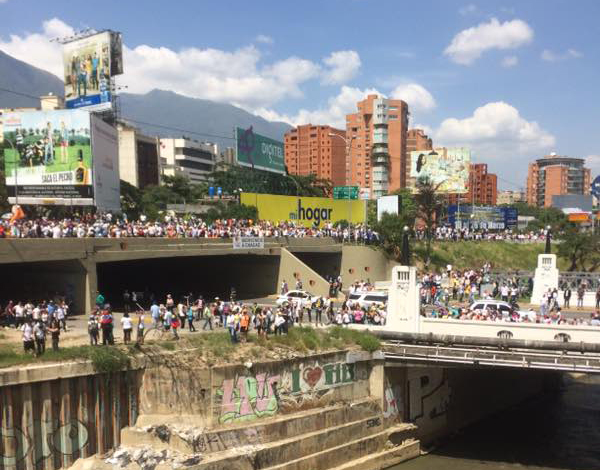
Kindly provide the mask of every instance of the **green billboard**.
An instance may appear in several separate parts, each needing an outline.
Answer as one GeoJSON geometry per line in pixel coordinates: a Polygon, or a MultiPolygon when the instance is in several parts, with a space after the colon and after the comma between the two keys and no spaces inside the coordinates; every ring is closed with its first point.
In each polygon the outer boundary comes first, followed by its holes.
{"type": "Polygon", "coordinates": [[[284,158],[284,145],[283,143],[255,133],[254,134],[252,126],[248,129],[236,128],[236,149],[237,161],[239,165],[272,172],[286,174],[284,158]]]}

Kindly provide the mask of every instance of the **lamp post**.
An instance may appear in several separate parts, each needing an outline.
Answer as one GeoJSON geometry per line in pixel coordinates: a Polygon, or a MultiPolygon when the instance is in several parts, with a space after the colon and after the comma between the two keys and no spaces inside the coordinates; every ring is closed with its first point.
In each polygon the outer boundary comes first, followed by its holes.
{"type": "Polygon", "coordinates": [[[16,150],[14,145],[13,144],[9,139],[5,137],[4,140],[9,143],[12,149],[16,156],[16,160],[14,161],[15,167],[14,165],[15,185],[15,204],[19,205],[18,204],[18,174],[19,160],[20,156],[16,150]]]}
{"type": "Polygon", "coordinates": [[[551,240],[552,234],[551,227],[549,224],[546,228],[546,238],[545,249],[544,253],[547,254],[551,254],[551,240]]]}
{"type": "MultiPolygon", "coordinates": [[[[347,184],[350,180],[349,174],[350,172],[350,149],[353,137],[349,139],[338,134],[333,133],[329,133],[329,137],[337,137],[343,140],[345,144],[346,148],[345,155],[345,181],[347,184]]],[[[349,189],[348,192],[348,222],[351,223],[351,205],[350,201],[351,197],[349,189]]]]}
{"type": "Polygon", "coordinates": [[[410,266],[410,258],[409,235],[409,227],[404,225],[403,232],[402,242],[401,257],[401,265],[406,266],[410,266]]]}

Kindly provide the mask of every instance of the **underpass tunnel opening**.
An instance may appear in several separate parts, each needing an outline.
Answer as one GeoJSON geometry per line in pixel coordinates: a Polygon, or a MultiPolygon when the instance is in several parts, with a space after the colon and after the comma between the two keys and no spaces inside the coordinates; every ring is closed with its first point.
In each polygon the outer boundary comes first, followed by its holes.
{"type": "Polygon", "coordinates": [[[97,263],[98,291],[104,295],[107,302],[117,309],[123,307],[123,294],[125,290],[136,292],[141,306],[148,309],[153,298],[159,303],[164,303],[167,294],[172,294],[175,303],[190,293],[196,298],[201,295],[205,299],[213,299],[217,297],[229,301],[231,288],[235,288],[238,300],[264,297],[276,291],[279,262],[279,256],[269,255],[213,255],[206,256],[160,258],[126,261],[97,263]]]}
{"type": "Polygon", "coordinates": [[[0,283],[0,306],[4,307],[10,300],[35,303],[52,300],[56,301],[64,299],[70,307],[69,314],[77,314],[85,312],[86,288],[86,279],[87,271],[79,260],[12,263],[2,265],[2,279],[0,283]]]}
{"type": "Polygon", "coordinates": [[[341,274],[342,252],[334,253],[304,252],[293,252],[291,253],[299,259],[322,277],[326,279],[333,277],[335,280],[341,274]]]}

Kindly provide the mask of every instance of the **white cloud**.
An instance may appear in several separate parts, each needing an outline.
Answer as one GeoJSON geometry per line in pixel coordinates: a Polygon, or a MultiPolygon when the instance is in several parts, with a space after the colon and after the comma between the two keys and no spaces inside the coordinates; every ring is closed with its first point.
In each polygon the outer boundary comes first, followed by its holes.
{"type": "Polygon", "coordinates": [[[267,44],[273,44],[274,42],[273,38],[267,35],[261,34],[260,34],[255,37],[255,41],[260,43],[267,44]]]}
{"type": "Polygon", "coordinates": [[[555,53],[547,49],[544,49],[541,55],[541,59],[548,62],[554,62],[561,61],[573,58],[579,58],[584,57],[582,53],[574,49],[568,49],[563,53],[555,53]]]}
{"type": "Polygon", "coordinates": [[[331,53],[329,56],[324,58],[323,61],[327,68],[323,73],[322,80],[324,84],[342,84],[347,82],[355,76],[360,68],[361,62],[359,54],[355,51],[351,50],[339,51],[331,53]]]}
{"type": "Polygon", "coordinates": [[[459,9],[459,14],[463,16],[466,16],[473,13],[477,12],[477,6],[473,4],[469,4],[464,6],[459,9]]]}
{"type": "Polygon", "coordinates": [[[63,76],[63,70],[61,50],[61,45],[56,42],[50,42],[51,39],[72,36],[74,32],[73,28],[57,18],[54,18],[43,22],[41,33],[32,33],[22,36],[12,35],[6,40],[0,36],[0,50],[10,55],[15,58],[52,73],[62,78],[63,76]]]}
{"type": "Polygon", "coordinates": [[[405,83],[397,86],[390,94],[391,98],[401,99],[407,102],[410,111],[428,111],[436,107],[436,103],[434,98],[429,91],[422,86],[416,83],[405,83]]]}
{"type": "MultiPolygon", "coordinates": [[[[360,56],[354,51],[335,51],[320,63],[293,56],[276,62],[268,62],[257,47],[250,45],[231,51],[208,48],[204,49],[191,47],[175,50],[164,47],[143,44],[132,48],[123,45],[125,74],[117,78],[119,85],[127,86],[131,93],[144,93],[156,88],[170,90],[188,96],[230,103],[251,110],[269,107],[285,98],[297,98],[302,96],[302,85],[308,81],[321,79],[329,83],[342,83],[354,76],[360,67],[360,56]]],[[[62,64],[61,45],[49,39],[73,35],[73,28],[58,18],[43,22],[42,32],[13,35],[7,38],[0,36],[0,49],[13,57],[50,72],[62,78],[62,64]]],[[[256,40],[265,44],[270,38],[261,34],[256,40]]]]}
{"type": "Polygon", "coordinates": [[[459,64],[466,65],[470,65],[476,60],[486,51],[493,49],[498,49],[502,50],[513,49],[520,47],[531,42],[534,35],[532,28],[525,21],[517,19],[500,23],[496,18],[491,18],[489,22],[480,24],[462,31],[455,36],[449,46],[445,49],[444,54],[449,56],[451,60],[459,64]]]}
{"type": "Polygon", "coordinates": [[[588,155],[585,159],[585,166],[591,169],[591,175],[592,181],[595,177],[600,175],[600,154],[596,154],[592,155],[588,155]]]}
{"type": "Polygon", "coordinates": [[[0,0],[0,4],[8,2],[8,0],[0,0]]]}
{"type": "Polygon", "coordinates": [[[293,125],[307,124],[308,123],[330,125],[344,130],[346,126],[346,115],[356,111],[356,103],[361,100],[365,99],[367,95],[374,94],[383,95],[375,89],[366,89],[362,90],[358,88],[346,86],[342,86],[338,94],[328,99],[327,106],[312,110],[303,109],[299,110],[297,114],[292,116],[284,114],[280,114],[270,109],[260,109],[255,113],[269,120],[283,121],[293,125]]]}
{"type": "Polygon", "coordinates": [[[461,145],[470,146],[483,152],[486,156],[491,157],[526,155],[550,149],[555,145],[556,141],[554,136],[540,127],[537,122],[524,119],[516,108],[504,102],[493,102],[477,108],[472,116],[462,119],[450,118],[443,121],[435,134],[436,144],[461,145]]]}
{"type": "Polygon", "coordinates": [[[504,57],[501,63],[502,67],[508,68],[516,66],[518,63],[518,57],[513,55],[514,56],[508,56],[504,57]]]}

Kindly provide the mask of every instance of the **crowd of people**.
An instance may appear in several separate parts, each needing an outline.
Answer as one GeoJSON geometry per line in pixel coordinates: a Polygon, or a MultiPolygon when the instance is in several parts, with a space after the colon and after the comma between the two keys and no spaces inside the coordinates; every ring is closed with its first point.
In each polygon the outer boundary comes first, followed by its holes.
{"type": "MultiPolygon", "coordinates": [[[[520,232],[509,229],[495,230],[489,229],[457,228],[453,228],[449,226],[440,226],[435,229],[433,238],[440,241],[458,241],[463,240],[486,241],[501,241],[524,242],[541,242],[546,240],[547,235],[547,231],[543,229],[520,232]]],[[[424,230],[417,230],[416,235],[417,239],[424,239],[426,235],[424,230]]]]}
{"type": "Polygon", "coordinates": [[[46,218],[10,220],[0,220],[0,238],[128,238],[132,237],[143,238],[203,238],[232,238],[240,236],[305,238],[306,237],[331,237],[341,242],[351,243],[374,244],[379,240],[379,234],[365,224],[337,226],[330,222],[325,223],[320,227],[306,227],[292,221],[274,223],[267,221],[255,221],[251,219],[218,219],[213,222],[206,221],[199,217],[184,218],[168,215],[161,220],[150,221],[146,216],[140,216],[139,220],[131,221],[108,213],[103,215],[91,215],[55,220],[46,218]]]}
{"type": "Polygon", "coordinates": [[[53,300],[36,302],[17,302],[9,301],[5,307],[0,309],[0,325],[6,327],[14,327],[22,332],[23,344],[25,352],[31,351],[36,356],[44,354],[46,347],[46,338],[50,336],[53,350],[58,350],[61,331],[67,332],[67,316],[70,309],[64,299],[57,301],[53,300]]]}

